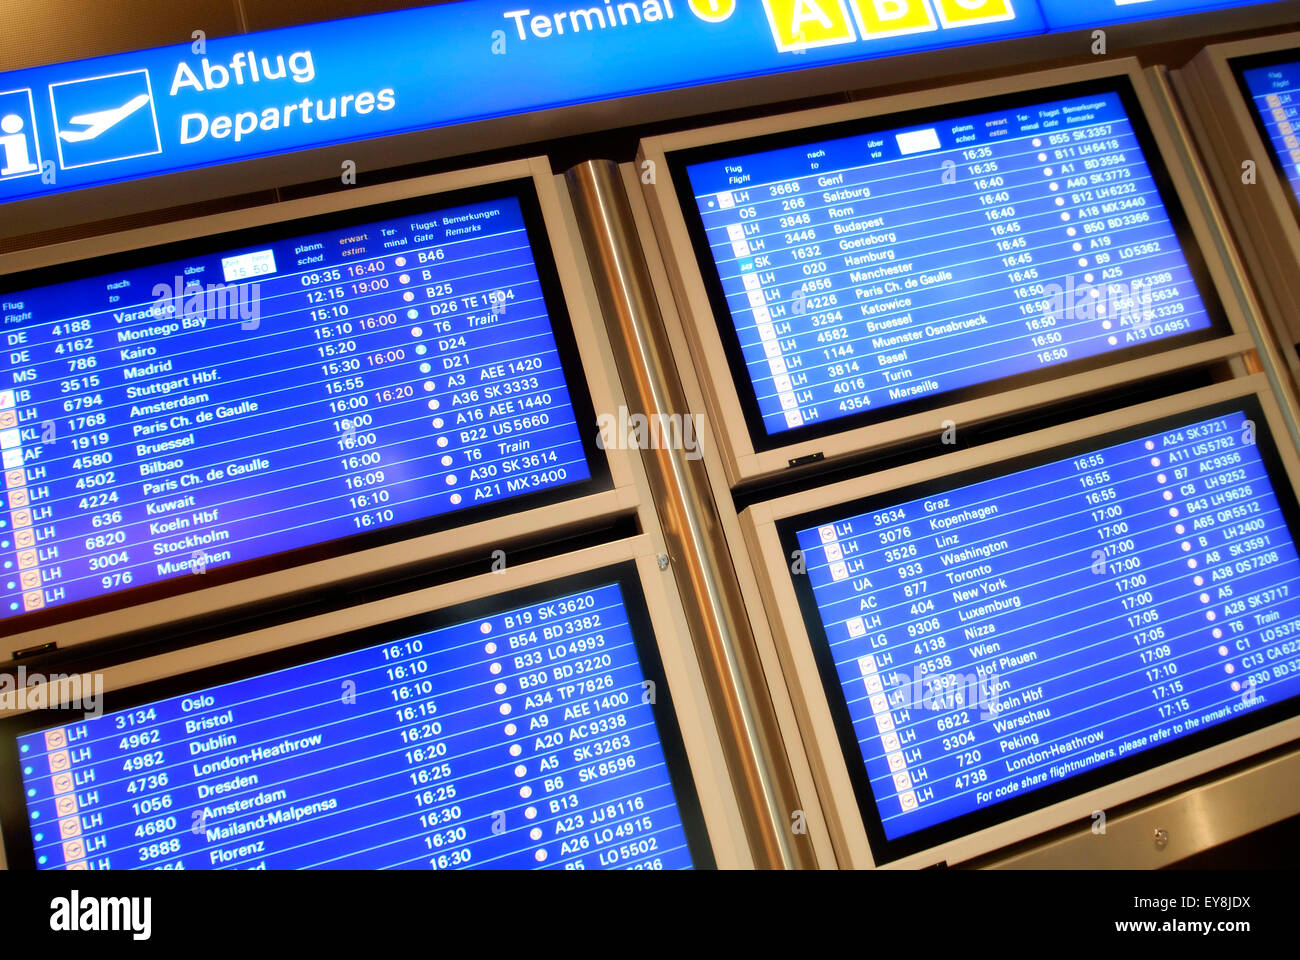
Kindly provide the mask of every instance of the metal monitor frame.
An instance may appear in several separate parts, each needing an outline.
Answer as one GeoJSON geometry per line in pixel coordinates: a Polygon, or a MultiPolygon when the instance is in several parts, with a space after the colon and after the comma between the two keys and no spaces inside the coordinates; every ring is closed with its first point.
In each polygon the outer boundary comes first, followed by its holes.
{"type": "MultiPolygon", "coordinates": [[[[1293,489],[1300,498],[1300,457],[1291,444],[1284,417],[1264,376],[1254,376],[1230,381],[911,465],[888,470],[758,504],[741,513],[741,524],[755,560],[777,646],[841,866],[862,869],[876,866],[834,722],[776,526],[777,521],[813,511],[1054,448],[1224,401],[1252,395],[1258,397],[1293,489]]],[[[887,863],[890,868],[911,868],[971,860],[1075,823],[1091,824],[1092,811],[1114,809],[1300,738],[1300,706],[1296,716],[1236,738],[887,863]]],[[[1235,804],[1252,805],[1250,777],[1239,778],[1235,804]]],[[[1300,795],[1292,795],[1287,814],[1300,813],[1300,795]]],[[[1041,867],[1048,858],[1027,861],[1041,867]]]]}
{"type": "Polygon", "coordinates": [[[1251,278],[1261,295],[1292,376],[1300,380],[1300,252],[1300,224],[1293,212],[1298,201],[1276,173],[1272,148],[1261,138],[1250,104],[1243,98],[1233,67],[1234,60],[1292,50],[1300,62],[1300,32],[1208,46],[1182,70],[1171,72],[1171,84],[1182,102],[1192,133],[1201,151],[1251,278]],[[1256,183],[1243,183],[1243,163],[1253,160],[1256,183]]]}
{"type": "MultiPolygon", "coordinates": [[[[332,584],[438,560],[452,560],[480,544],[509,544],[635,513],[646,498],[639,485],[639,467],[629,450],[609,448],[601,451],[608,464],[612,486],[607,490],[416,537],[126,607],[0,637],[0,657],[56,643],[58,649],[227,611],[236,607],[327,588],[332,584]]],[[[542,211],[546,236],[532,239],[550,246],[596,416],[619,409],[623,397],[598,306],[582,267],[582,249],[571,225],[572,213],[546,158],[532,158],[216,215],[12,253],[0,256],[0,275],[129,251],[140,251],[171,242],[217,235],[324,214],[357,210],[392,201],[436,195],[459,189],[526,179],[532,182],[542,211]]]]}
{"type": "Polygon", "coordinates": [[[967,424],[1011,415],[1049,403],[1060,402],[1241,354],[1254,346],[1245,314],[1234,293],[1231,268],[1220,255],[1213,228],[1213,212],[1203,208],[1194,173],[1180,161],[1179,134],[1166,123],[1159,93],[1134,59],[1124,59],[966,84],[643,139],[638,156],[639,169],[657,172],[643,188],[679,311],[691,344],[731,486],[773,476],[811,458],[837,459],[938,434],[944,421],[967,424]],[[787,131],[812,130],[820,126],[951,104],[959,111],[961,102],[1110,77],[1130,81],[1161,154],[1150,162],[1164,162],[1230,323],[1231,335],[1046,381],[888,421],[756,452],[741,405],[738,385],[734,382],[701,271],[709,267],[698,264],[683,212],[668,173],[671,154],[677,151],[787,131]]]}
{"type": "MultiPolygon", "coordinates": [[[[104,694],[163,680],[357,630],[625,563],[633,561],[644,593],[654,635],[716,863],[719,869],[745,869],[754,866],[737,801],[710,711],[705,681],[693,649],[683,607],[670,571],[661,570],[652,536],[640,535],[538,561],[507,567],[501,571],[403,594],[282,625],[256,630],[110,667],[102,670],[104,694]]],[[[0,719],[20,716],[28,710],[0,711],[0,719]]],[[[4,846],[0,843],[0,867],[4,867],[4,846]]]]}

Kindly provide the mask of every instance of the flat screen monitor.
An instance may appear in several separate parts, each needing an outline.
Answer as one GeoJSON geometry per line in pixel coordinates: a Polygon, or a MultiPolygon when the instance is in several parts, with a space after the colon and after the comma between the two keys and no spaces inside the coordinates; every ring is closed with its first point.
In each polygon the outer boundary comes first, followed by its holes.
{"type": "Polygon", "coordinates": [[[1300,185],[1300,51],[1291,50],[1235,59],[1229,62],[1243,95],[1250,106],[1251,117],[1269,150],[1272,164],[1288,188],[1293,210],[1299,211],[1300,185]]]}
{"type": "Polygon", "coordinates": [[[4,829],[10,867],[49,869],[282,869],[301,868],[676,869],[712,866],[712,854],[635,566],[624,563],[179,677],[107,694],[101,712],[53,717],[40,709],[7,721],[0,730],[0,774],[5,778],[4,829]]]}
{"type": "Polygon", "coordinates": [[[6,352],[0,378],[0,430],[6,499],[0,512],[0,621],[18,629],[230,580],[590,493],[609,486],[609,467],[594,443],[594,417],[534,186],[518,180],[335,213],[0,277],[0,308],[6,352]]]}
{"type": "Polygon", "coordinates": [[[1129,78],[1108,78],[676,150],[668,154],[670,168],[755,451],[768,450],[1227,334],[1223,310],[1129,78]]]}
{"type": "Polygon", "coordinates": [[[1300,709],[1300,567],[1297,502],[1254,396],[1230,400],[1092,439],[776,522],[785,551],[807,564],[793,584],[872,850],[878,864],[915,853],[1292,716],[1300,709]]]}

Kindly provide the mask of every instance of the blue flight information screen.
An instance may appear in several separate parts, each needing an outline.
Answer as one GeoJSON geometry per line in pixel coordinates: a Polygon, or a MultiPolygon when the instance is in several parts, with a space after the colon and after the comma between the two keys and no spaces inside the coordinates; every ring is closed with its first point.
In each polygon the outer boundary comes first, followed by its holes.
{"type": "Polygon", "coordinates": [[[1139,428],[1122,441],[1079,445],[1071,457],[1052,450],[1037,465],[954,487],[951,478],[926,486],[923,497],[876,499],[865,512],[829,511],[784,522],[788,546],[804,551],[808,576],[795,578],[869,829],[877,828],[882,850],[894,841],[963,819],[981,827],[1087,787],[1077,778],[1122,776],[1163,748],[1300,695],[1300,557],[1269,472],[1258,415],[1235,406],[1174,419],[1165,429],[1139,428]]]}
{"type": "Polygon", "coordinates": [[[359,223],[356,211],[322,229],[313,221],[224,236],[166,262],[139,262],[157,252],[117,256],[114,270],[68,279],[65,267],[0,279],[0,304],[6,353],[0,376],[0,428],[6,500],[0,513],[0,615],[12,617],[188,577],[187,590],[240,563],[355,537],[457,515],[592,482],[595,459],[584,445],[560,342],[572,337],[561,299],[547,289],[524,209],[537,201],[523,187],[505,187],[484,199],[436,207],[427,199],[382,209],[386,218],[359,223]]]}
{"type": "Polygon", "coordinates": [[[1293,197],[1300,201],[1300,97],[1296,94],[1300,86],[1300,58],[1244,68],[1238,71],[1238,77],[1254,111],[1254,117],[1272,151],[1275,164],[1282,173],[1292,192],[1293,197]]]}
{"type": "Polygon", "coordinates": [[[1042,93],[995,101],[997,109],[955,114],[952,107],[907,117],[908,125],[828,137],[842,128],[863,131],[861,121],[821,130],[822,139],[810,140],[808,131],[701,148],[673,156],[678,186],[737,385],[756,446],[767,447],[1045,378],[1048,368],[1093,366],[1209,336],[1220,322],[1218,301],[1184,246],[1185,222],[1146,132],[1135,125],[1124,94],[1112,87],[1045,101],[1042,93]]]}
{"type": "Polygon", "coordinates": [[[682,753],[663,687],[656,693],[657,652],[637,653],[653,637],[637,636],[621,584],[606,577],[599,583],[434,629],[401,630],[365,647],[20,735],[16,747],[35,864],[40,869],[454,869],[675,869],[712,865],[707,846],[693,859],[687,824],[699,811],[689,774],[669,775],[670,752],[682,753]]]}

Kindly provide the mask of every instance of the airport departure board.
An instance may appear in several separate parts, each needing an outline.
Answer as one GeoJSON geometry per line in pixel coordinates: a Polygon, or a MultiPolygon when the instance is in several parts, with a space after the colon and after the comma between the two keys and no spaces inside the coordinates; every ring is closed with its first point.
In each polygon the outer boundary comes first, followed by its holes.
{"type": "Polygon", "coordinates": [[[415,621],[345,639],[345,651],[19,735],[5,745],[20,767],[25,813],[15,823],[30,832],[32,857],[41,869],[538,868],[676,869],[712,865],[695,795],[635,574],[604,571],[584,584],[552,584],[525,602],[430,629],[415,621]]]}
{"type": "Polygon", "coordinates": [[[679,194],[756,449],[762,449],[1206,338],[1222,327],[1221,310],[1131,90],[1114,81],[1056,90],[702,147],[670,155],[679,194]]]}
{"type": "Polygon", "coordinates": [[[808,576],[794,578],[870,835],[879,852],[908,852],[911,838],[946,839],[1160,762],[1250,723],[1295,707],[1300,691],[1300,558],[1292,535],[1296,504],[1257,411],[1235,402],[1034,458],[1034,465],[1008,470],[1007,465],[787,521],[779,527],[790,549],[803,550],[808,576]]]}
{"type": "Polygon", "coordinates": [[[170,581],[174,589],[194,588],[248,562],[329,544],[364,545],[580,492],[608,470],[582,435],[590,407],[531,184],[513,183],[226,235],[176,247],[0,278],[0,309],[7,353],[0,377],[0,426],[6,502],[0,516],[0,614],[10,617],[170,581]]]}
{"type": "Polygon", "coordinates": [[[1262,64],[1257,57],[1244,62],[1236,69],[1238,80],[1253,111],[1253,118],[1272,152],[1273,161],[1289,188],[1294,199],[1300,201],[1300,94],[1300,54],[1293,51],[1281,56],[1271,55],[1262,64]]]}

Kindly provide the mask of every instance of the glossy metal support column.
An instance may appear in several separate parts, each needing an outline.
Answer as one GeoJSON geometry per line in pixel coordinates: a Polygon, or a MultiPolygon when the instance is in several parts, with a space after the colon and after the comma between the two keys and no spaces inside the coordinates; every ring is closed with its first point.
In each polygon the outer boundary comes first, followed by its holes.
{"type": "MultiPolygon", "coordinates": [[[[644,453],[657,510],[672,552],[671,566],[686,605],[697,654],[703,666],[713,712],[731,768],[729,772],[746,818],[745,828],[756,865],[773,868],[800,868],[816,866],[808,836],[791,829],[800,804],[741,593],[701,459],[690,459],[684,450],[661,445],[644,453]]],[[[646,418],[690,412],[679,380],[617,165],[609,161],[587,161],[565,175],[627,398],[646,418]]]]}

